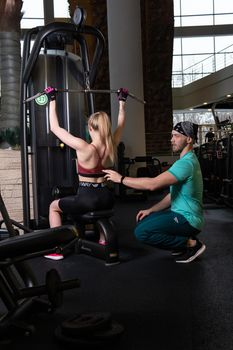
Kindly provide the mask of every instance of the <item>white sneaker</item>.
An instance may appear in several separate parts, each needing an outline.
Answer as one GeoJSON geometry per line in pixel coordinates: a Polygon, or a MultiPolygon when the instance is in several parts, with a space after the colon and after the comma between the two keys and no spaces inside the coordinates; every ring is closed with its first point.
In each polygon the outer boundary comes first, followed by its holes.
{"type": "Polygon", "coordinates": [[[56,260],[60,260],[64,259],[64,256],[62,254],[52,253],[53,254],[45,255],[44,257],[49,259],[56,260]]]}

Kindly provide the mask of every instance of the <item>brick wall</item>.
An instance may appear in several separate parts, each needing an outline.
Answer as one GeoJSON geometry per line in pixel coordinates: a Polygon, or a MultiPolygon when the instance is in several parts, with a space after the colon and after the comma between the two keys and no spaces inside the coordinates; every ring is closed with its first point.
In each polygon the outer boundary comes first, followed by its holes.
{"type": "Polygon", "coordinates": [[[167,155],[171,154],[170,141],[170,134],[173,122],[172,109],[172,91],[171,84],[172,66],[173,44],[174,29],[173,16],[173,2],[170,0],[147,0],[141,2],[142,32],[143,62],[144,86],[144,97],[147,102],[145,106],[146,149],[147,155],[167,155]]]}
{"type": "Polygon", "coordinates": [[[22,196],[22,188],[21,165],[21,160],[20,151],[16,150],[0,150],[0,186],[1,194],[10,217],[15,220],[19,222],[23,221],[22,196]]]}

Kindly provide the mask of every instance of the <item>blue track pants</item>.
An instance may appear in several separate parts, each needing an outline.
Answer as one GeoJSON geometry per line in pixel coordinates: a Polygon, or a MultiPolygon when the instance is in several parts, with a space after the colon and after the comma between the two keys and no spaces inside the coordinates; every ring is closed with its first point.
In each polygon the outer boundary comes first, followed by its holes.
{"type": "Polygon", "coordinates": [[[170,209],[166,211],[154,212],[137,223],[134,234],[138,240],[144,243],[155,246],[162,249],[168,249],[181,248],[186,247],[188,238],[195,238],[200,231],[190,225],[186,219],[181,215],[171,211],[170,209]]]}

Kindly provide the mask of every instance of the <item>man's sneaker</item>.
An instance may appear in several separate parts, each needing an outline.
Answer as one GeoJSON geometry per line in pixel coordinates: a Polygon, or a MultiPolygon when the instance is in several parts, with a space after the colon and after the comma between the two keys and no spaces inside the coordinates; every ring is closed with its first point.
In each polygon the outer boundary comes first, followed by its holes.
{"type": "Polygon", "coordinates": [[[171,254],[173,255],[171,256],[179,256],[184,254],[187,250],[187,248],[177,248],[173,250],[172,250],[171,254]]]}
{"type": "Polygon", "coordinates": [[[192,261],[202,254],[205,250],[206,248],[205,244],[204,244],[198,240],[195,242],[197,242],[195,246],[193,247],[188,247],[185,253],[176,259],[176,262],[179,263],[188,263],[192,261]]]}
{"type": "Polygon", "coordinates": [[[62,254],[52,253],[53,254],[46,255],[43,257],[54,260],[59,260],[64,259],[64,256],[62,254]]]}

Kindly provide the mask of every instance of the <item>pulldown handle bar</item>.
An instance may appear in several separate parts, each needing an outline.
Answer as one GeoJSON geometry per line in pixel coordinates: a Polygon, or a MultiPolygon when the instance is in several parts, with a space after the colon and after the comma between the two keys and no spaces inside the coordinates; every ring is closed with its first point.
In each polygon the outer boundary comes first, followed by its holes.
{"type": "MultiPolygon", "coordinates": [[[[57,89],[58,92],[65,93],[98,93],[109,94],[116,93],[119,91],[117,90],[105,90],[87,89],[78,90],[72,89],[57,89]]],[[[23,103],[26,103],[36,99],[37,98],[45,94],[44,90],[43,92],[39,92],[33,96],[30,97],[23,101],[23,103]]],[[[128,95],[129,96],[139,102],[143,104],[146,104],[146,101],[140,99],[133,94],[129,92],[128,95]]]]}

